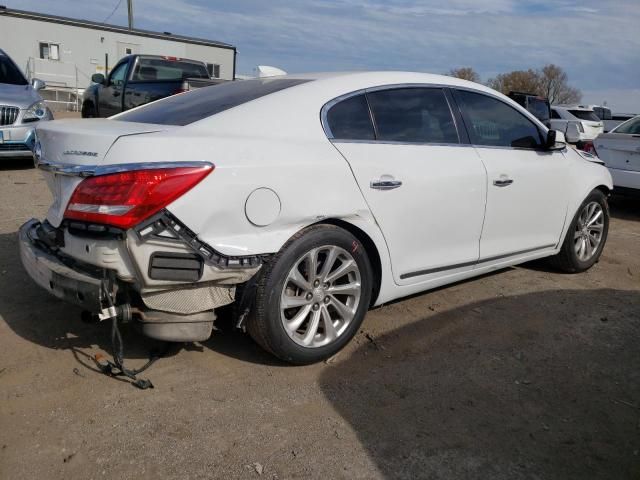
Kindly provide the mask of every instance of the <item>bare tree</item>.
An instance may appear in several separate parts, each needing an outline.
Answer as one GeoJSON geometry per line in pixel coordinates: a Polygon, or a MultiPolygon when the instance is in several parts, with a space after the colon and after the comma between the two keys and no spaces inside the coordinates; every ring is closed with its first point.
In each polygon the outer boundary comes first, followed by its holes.
{"type": "Polygon", "coordinates": [[[524,71],[513,71],[508,73],[500,74],[493,78],[489,79],[488,86],[506,95],[507,94],[512,91],[517,91],[529,93],[539,94],[540,90],[540,80],[536,71],[531,69],[524,71]]]}
{"type": "Polygon", "coordinates": [[[514,71],[508,73],[500,74],[493,78],[489,79],[488,86],[507,95],[511,91],[520,91],[543,96],[549,100],[551,104],[566,103],[575,103],[579,102],[582,96],[581,92],[568,84],[568,79],[567,75],[562,68],[553,64],[549,64],[538,70],[514,71]]]}
{"type": "Polygon", "coordinates": [[[541,90],[540,94],[545,96],[552,104],[571,103],[577,103],[581,100],[582,96],[581,92],[577,89],[568,85],[568,78],[563,69],[553,64],[548,64],[539,71],[539,75],[541,84],[541,90]]]}
{"type": "Polygon", "coordinates": [[[480,82],[480,75],[471,67],[462,67],[460,68],[451,69],[446,75],[478,83],[480,82]]]}

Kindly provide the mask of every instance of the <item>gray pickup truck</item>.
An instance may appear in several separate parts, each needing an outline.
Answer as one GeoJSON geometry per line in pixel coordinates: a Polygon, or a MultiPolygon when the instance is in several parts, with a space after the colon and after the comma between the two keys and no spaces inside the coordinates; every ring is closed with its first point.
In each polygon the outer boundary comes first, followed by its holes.
{"type": "Polygon", "coordinates": [[[211,85],[224,81],[210,78],[205,63],[198,61],[166,56],[144,55],[130,55],[121,59],[114,67],[106,78],[101,74],[97,73],[92,76],[92,85],[86,89],[83,95],[82,110],[82,117],[86,118],[95,117],[109,117],[116,114],[159,99],[194,88],[211,85]]]}
{"type": "Polygon", "coordinates": [[[45,87],[45,83],[40,80],[34,79],[30,84],[17,66],[5,52],[0,49],[0,158],[13,157],[32,157],[31,144],[33,140],[34,127],[39,121],[53,119],[53,115],[37,91],[45,87]]]}

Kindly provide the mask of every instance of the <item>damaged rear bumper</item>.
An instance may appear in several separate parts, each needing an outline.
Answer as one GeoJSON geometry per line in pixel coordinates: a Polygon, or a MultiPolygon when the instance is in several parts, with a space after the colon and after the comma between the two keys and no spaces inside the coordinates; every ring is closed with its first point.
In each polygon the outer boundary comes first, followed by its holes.
{"type": "Polygon", "coordinates": [[[244,268],[221,266],[205,260],[201,262],[200,277],[203,281],[189,282],[153,278],[155,265],[174,267],[176,257],[182,262],[180,255],[193,254],[195,249],[178,238],[142,238],[129,230],[122,239],[106,238],[102,239],[70,233],[68,228],[54,228],[33,218],[21,227],[19,233],[20,256],[24,267],[34,281],[54,296],[94,314],[104,311],[107,305],[103,283],[108,279],[113,280],[109,295],[118,305],[125,305],[132,314],[131,319],[141,327],[142,333],[152,338],[168,341],[202,341],[210,336],[215,317],[214,309],[233,302],[235,298],[235,286],[254,275],[260,266],[251,265],[244,268]],[[156,251],[165,251],[162,265],[157,260],[156,251]]]}
{"type": "Polygon", "coordinates": [[[40,286],[62,300],[75,304],[91,312],[99,312],[102,308],[101,278],[93,276],[78,269],[73,269],[61,259],[43,245],[39,245],[37,229],[40,225],[39,221],[32,219],[19,228],[19,245],[21,261],[25,269],[32,279],[40,286]]]}

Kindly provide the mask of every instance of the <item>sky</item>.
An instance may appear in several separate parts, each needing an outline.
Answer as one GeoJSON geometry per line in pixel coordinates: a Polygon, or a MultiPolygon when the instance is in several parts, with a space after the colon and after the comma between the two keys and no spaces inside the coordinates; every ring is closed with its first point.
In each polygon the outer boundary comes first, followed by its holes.
{"type": "MultiPolygon", "coordinates": [[[[472,66],[484,81],[501,72],[540,67],[550,62],[559,65],[568,73],[570,83],[583,92],[582,103],[601,104],[605,101],[616,112],[640,112],[640,0],[329,0],[325,1],[291,0],[134,0],[134,27],[205,38],[233,44],[238,48],[238,73],[251,74],[255,65],[273,65],[292,73],[326,71],[365,70],[396,70],[444,73],[453,68],[472,66]]],[[[7,7],[84,19],[121,25],[127,25],[127,0],[104,0],[92,2],[76,0],[0,0],[7,7]]]]}

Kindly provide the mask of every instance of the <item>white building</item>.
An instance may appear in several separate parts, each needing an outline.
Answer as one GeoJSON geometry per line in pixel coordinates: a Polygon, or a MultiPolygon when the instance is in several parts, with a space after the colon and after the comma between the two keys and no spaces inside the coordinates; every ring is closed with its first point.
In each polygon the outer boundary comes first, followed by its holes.
{"type": "Polygon", "coordinates": [[[206,63],[212,77],[231,80],[235,77],[236,47],[226,43],[177,35],[167,32],[155,32],[62,17],[6,8],[0,5],[0,46],[30,78],[38,78],[45,81],[48,87],[78,91],[89,85],[92,73],[106,73],[125,55],[138,53],[169,56],[199,60],[206,63]]]}

